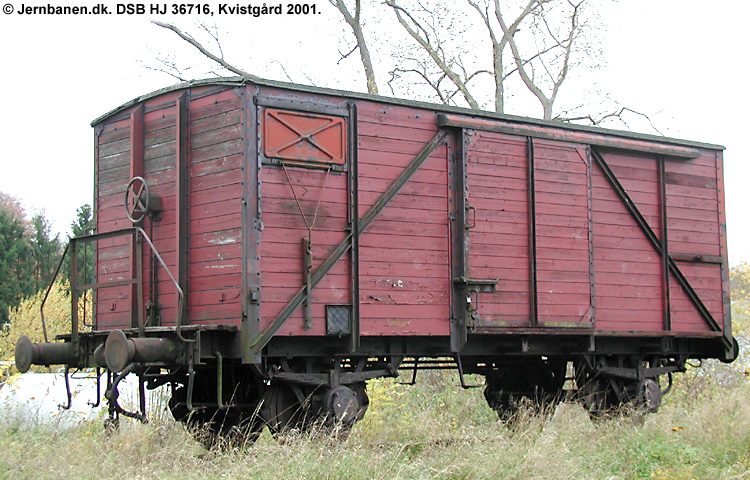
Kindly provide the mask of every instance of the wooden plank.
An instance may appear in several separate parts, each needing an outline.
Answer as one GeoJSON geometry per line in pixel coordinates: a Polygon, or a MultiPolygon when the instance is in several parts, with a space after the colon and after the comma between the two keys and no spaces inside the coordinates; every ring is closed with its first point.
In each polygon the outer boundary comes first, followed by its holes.
{"type": "Polygon", "coordinates": [[[99,147],[101,150],[101,147],[108,144],[126,139],[129,139],[130,133],[130,129],[129,125],[108,129],[105,126],[105,130],[99,135],[98,142],[99,147]]]}
{"type": "Polygon", "coordinates": [[[194,182],[199,182],[201,177],[225,172],[234,171],[235,175],[242,170],[243,162],[243,158],[241,154],[235,154],[228,156],[224,156],[196,163],[192,163],[190,166],[190,175],[194,182]]]}
{"type": "Polygon", "coordinates": [[[191,135],[190,149],[198,149],[213,145],[224,143],[234,139],[241,138],[241,125],[233,125],[221,128],[202,133],[191,135]]]}
{"type": "Polygon", "coordinates": [[[228,101],[219,101],[211,103],[205,106],[198,106],[197,101],[193,99],[190,106],[191,108],[190,113],[191,125],[197,122],[201,122],[208,118],[227,113],[236,111],[241,108],[238,97],[235,96],[234,98],[228,101]]]}
{"type": "Polygon", "coordinates": [[[110,143],[104,144],[99,144],[99,154],[100,158],[118,154],[126,152],[130,152],[130,136],[122,140],[116,141],[110,143]]]}
{"type": "Polygon", "coordinates": [[[667,184],[667,194],[670,198],[679,197],[684,197],[692,199],[699,199],[711,201],[713,205],[717,205],[718,194],[716,189],[703,188],[671,184],[667,184]]]}
{"type": "MultiPolygon", "coordinates": [[[[205,205],[221,203],[223,205],[228,202],[233,205],[237,204],[235,208],[239,209],[242,196],[241,184],[233,184],[220,189],[216,189],[196,192],[191,195],[191,209],[205,205]]],[[[223,211],[218,209],[213,212],[219,211],[223,211]]]]}
{"type": "Polygon", "coordinates": [[[191,211],[190,233],[193,235],[224,230],[240,223],[241,217],[240,208],[236,208],[234,212],[220,209],[217,209],[213,216],[209,215],[200,219],[192,214],[196,213],[191,211]],[[223,213],[218,214],[217,212],[223,213]]]}
{"type": "MultiPolygon", "coordinates": [[[[377,156],[384,156],[388,153],[393,153],[407,155],[413,159],[421,150],[425,143],[429,140],[430,136],[427,136],[425,141],[421,141],[413,139],[390,139],[377,136],[369,136],[360,134],[358,140],[360,164],[364,164],[364,159],[368,158],[367,151],[373,153],[377,156]]],[[[440,146],[433,153],[433,155],[445,158],[445,146],[440,146]]]]}
{"type": "Polygon", "coordinates": [[[372,247],[367,249],[363,249],[360,254],[360,260],[362,264],[372,261],[377,261],[384,258],[389,258],[392,263],[426,263],[438,265],[448,265],[450,262],[446,251],[421,251],[416,255],[412,252],[406,249],[396,249],[384,247],[372,247]]]}
{"type": "Polygon", "coordinates": [[[523,168],[525,163],[525,152],[519,152],[517,155],[506,151],[490,152],[484,151],[472,148],[467,154],[467,160],[469,164],[473,164],[472,170],[475,168],[482,168],[497,175],[503,174],[506,168],[523,168]]]}
{"type": "Polygon", "coordinates": [[[226,103],[239,104],[240,98],[234,87],[228,86],[217,86],[204,89],[198,89],[194,88],[192,92],[190,105],[192,118],[197,114],[192,111],[200,112],[205,109],[210,109],[212,106],[226,103]]]}
{"type": "Polygon", "coordinates": [[[196,164],[203,162],[242,154],[242,139],[238,138],[230,139],[200,148],[191,147],[191,163],[196,164]]]}
{"type": "Polygon", "coordinates": [[[679,185],[688,187],[705,188],[715,191],[717,187],[717,181],[715,175],[707,176],[701,176],[693,174],[672,173],[668,172],[666,175],[666,180],[667,184],[679,185]]]}
{"type": "Polygon", "coordinates": [[[610,272],[604,272],[599,270],[595,262],[595,277],[597,281],[597,290],[600,285],[623,286],[635,286],[656,288],[660,288],[661,282],[661,274],[657,275],[649,275],[637,273],[625,274],[610,272]]]}
{"type": "MultiPolygon", "coordinates": [[[[359,175],[363,186],[371,179],[383,181],[393,181],[403,172],[404,168],[398,167],[392,167],[385,165],[381,165],[359,164],[359,175]]],[[[412,181],[423,183],[443,185],[447,185],[447,171],[425,170],[419,169],[413,176],[408,183],[412,181]]],[[[445,157],[440,160],[445,161],[445,157]]]]}
{"type": "Polygon", "coordinates": [[[699,165],[692,162],[667,162],[665,165],[665,169],[667,173],[697,175],[712,178],[716,178],[717,174],[716,163],[715,161],[707,165],[699,165]]]}
{"type": "Polygon", "coordinates": [[[118,154],[112,155],[105,157],[99,157],[99,168],[97,174],[103,173],[113,169],[117,169],[127,167],[129,163],[129,152],[123,152],[118,154]]]}
{"type": "MultiPolygon", "coordinates": [[[[580,258],[573,260],[563,260],[555,258],[546,258],[538,257],[537,266],[539,272],[558,272],[563,271],[569,273],[571,280],[576,279],[576,281],[584,281],[588,282],[589,268],[587,251],[581,251],[580,258]]],[[[537,282],[541,285],[544,281],[545,275],[540,275],[540,280],[537,282]]],[[[554,254],[552,249],[538,249],[545,250],[550,256],[554,254]]]]}
{"type": "Polygon", "coordinates": [[[406,127],[409,129],[420,129],[429,130],[434,134],[436,129],[435,122],[435,112],[424,110],[420,110],[410,107],[404,107],[379,103],[363,101],[358,101],[357,106],[358,120],[363,123],[391,125],[406,127]]]}
{"type": "MultiPolygon", "coordinates": [[[[358,162],[359,166],[369,165],[378,166],[385,166],[403,168],[410,163],[415,154],[398,152],[388,152],[364,150],[360,148],[358,152],[358,162]]],[[[445,160],[439,161],[430,161],[433,159],[427,159],[420,170],[440,172],[444,172],[446,168],[445,160]]]]}
{"type": "Polygon", "coordinates": [[[191,134],[192,136],[231,126],[240,124],[241,118],[241,110],[238,108],[235,109],[221,112],[211,116],[204,116],[198,119],[191,118],[190,125],[191,134]]]}
{"type": "Polygon", "coordinates": [[[682,247],[678,251],[690,251],[689,249],[685,249],[684,245],[696,244],[696,253],[705,253],[701,247],[699,246],[704,245],[711,247],[718,247],[719,243],[719,236],[718,232],[706,233],[696,231],[684,230],[680,230],[673,228],[669,228],[668,233],[669,242],[673,245],[678,244],[682,247]]]}
{"type": "Polygon", "coordinates": [[[231,228],[224,230],[207,232],[202,234],[190,236],[190,244],[192,248],[200,248],[206,246],[240,244],[242,240],[241,232],[239,228],[231,228]]]}
{"type": "Polygon", "coordinates": [[[242,179],[239,168],[197,176],[191,172],[190,192],[192,194],[203,191],[216,189],[227,188],[234,189],[238,191],[242,190],[242,179]]]}
{"type": "Polygon", "coordinates": [[[610,285],[597,283],[596,290],[597,298],[624,299],[634,300],[643,299],[652,299],[661,300],[663,294],[661,290],[652,286],[610,285]]]}
{"type": "Polygon", "coordinates": [[[207,277],[195,278],[191,278],[190,285],[191,292],[207,290],[219,289],[241,285],[241,275],[236,273],[232,274],[218,275],[207,277]]]}
{"type": "Polygon", "coordinates": [[[425,125],[425,128],[415,128],[411,126],[409,128],[405,128],[401,125],[381,123],[372,123],[360,120],[357,124],[358,128],[358,134],[362,136],[375,136],[387,139],[404,139],[413,138],[421,140],[423,143],[427,143],[436,132],[436,128],[434,124],[430,126],[425,125]]]}
{"type": "MultiPolygon", "coordinates": [[[[265,211],[263,214],[263,220],[265,225],[273,225],[277,228],[282,229],[298,229],[301,237],[303,231],[306,235],[307,228],[303,219],[299,212],[293,213],[278,213],[265,211]]],[[[325,210],[318,213],[315,226],[315,231],[342,232],[343,228],[341,224],[343,216],[328,216],[325,210]]]]}

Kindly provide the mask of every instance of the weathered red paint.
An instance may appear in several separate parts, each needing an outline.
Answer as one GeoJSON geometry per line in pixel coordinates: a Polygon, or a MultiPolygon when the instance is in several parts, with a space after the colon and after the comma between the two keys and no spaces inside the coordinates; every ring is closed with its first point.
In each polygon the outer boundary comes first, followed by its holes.
{"type": "MultiPolygon", "coordinates": [[[[179,238],[187,236],[186,323],[240,326],[245,312],[243,285],[260,285],[260,330],[267,328],[306,281],[302,239],[311,240],[313,272],[347,236],[350,223],[351,151],[356,151],[359,195],[356,199],[360,218],[376,203],[440,128],[466,128],[471,141],[465,146],[469,275],[472,279],[497,280],[496,291],[473,294],[470,333],[508,333],[539,329],[583,329],[591,332],[654,335],[663,333],[665,311],[663,262],[589,153],[591,145],[602,147],[601,154],[650,228],[661,238],[661,209],[657,156],[680,157],[666,162],[666,220],[669,252],[675,253],[681,271],[713,317],[723,326],[727,312],[725,264],[687,262],[695,258],[726,258],[721,157],[712,150],[549,126],[440,113],[433,109],[387,104],[368,99],[299,92],[293,95],[281,88],[223,87],[219,85],[154,96],[100,121],[97,142],[97,228],[100,233],[130,226],[123,208],[123,190],[134,173],[142,174],[163,204],[159,219],[148,219],[143,226],[171,270],[177,272],[179,238]],[[260,244],[245,244],[255,213],[244,208],[259,198],[260,244]],[[346,102],[356,103],[357,118],[323,112],[313,113],[317,104],[345,111],[346,102]],[[306,104],[298,110],[246,100],[260,98],[306,104]],[[187,229],[179,228],[178,196],[186,197],[187,229]],[[179,139],[179,101],[185,103],[186,139],[179,139]],[[178,156],[185,156],[187,180],[179,189],[178,156]],[[244,252],[257,257],[258,271],[250,271],[244,252]],[[530,246],[530,212],[534,212],[535,246],[530,246]],[[249,165],[259,165],[258,178],[247,178],[249,165]],[[350,140],[348,122],[355,122],[358,137],[350,140]],[[528,156],[528,137],[533,139],[533,159],[528,156]],[[535,174],[530,186],[529,167],[535,174]]],[[[450,335],[451,304],[456,295],[451,274],[452,179],[449,174],[454,147],[442,145],[433,152],[359,238],[359,278],[351,279],[352,252],[346,252],[311,293],[311,329],[306,327],[299,307],[277,333],[284,336],[324,336],[326,304],[351,304],[353,281],[359,288],[360,334],[395,336],[450,335]]],[[[674,335],[711,335],[710,328],[674,277],[669,280],[671,324],[674,335]]],[[[97,296],[98,329],[130,327],[131,287],[106,287],[97,296]]],[[[99,281],[127,278],[133,268],[129,242],[111,238],[100,241],[97,254],[99,281]]],[[[157,286],[163,325],[174,325],[177,297],[166,273],[158,270],[157,286]]],[[[151,252],[144,252],[144,304],[151,288],[151,252]]]]}

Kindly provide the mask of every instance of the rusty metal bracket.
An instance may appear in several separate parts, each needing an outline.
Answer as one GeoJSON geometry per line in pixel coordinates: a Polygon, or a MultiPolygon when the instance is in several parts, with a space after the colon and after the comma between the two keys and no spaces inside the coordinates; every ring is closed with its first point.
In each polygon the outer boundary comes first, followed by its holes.
{"type": "Polygon", "coordinates": [[[527,171],[528,229],[529,233],[529,296],[530,322],[533,327],[539,325],[538,304],[538,281],[537,256],[536,207],[536,174],[534,144],[534,138],[529,135],[526,139],[527,171]]]}
{"type": "Polygon", "coordinates": [[[223,400],[223,356],[219,351],[215,351],[215,355],[217,360],[217,405],[219,409],[227,409],[234,406],[232,403],[224,405],[223,400]]]}
{"type": "Polygon", "coordinates": [[[479,293],[492,293],[496,292],[496,286],[499,280],[500,279],[474,279],[461,276],[453,279],[453,282],[459,292],[463,292],[466,296],[466,310],[471,313],[476,312],[479,301],[479,293]],[[475,299],[472,299],[472,294],[475,294],[475,299]]]}
{"type": "Polygon", "coordinates": [[[399,384],[412,386],[416,384],[418,368],[419,361],[419,357],[415,357],[414,359],[413,374],[411,381],[407,382],[399,382],[399,384]]]}
{"type": "Polygon", "coordinates": [[[476,227],[476,225],[477,217],[476,219],[477,212],[475,207],[468,205],[465,208],[467,219],[469,218],[469,213],[473,213],[473,216],[471,216],[472,222],[466,222],[465,228],[468,230],[472,229],[476,227]]]}
{"type": "Polygon", "coordinates": [[[99,406],[101,398],[101,377],[102,373],[100,367],[96,367],[96,402],[87,402],[87,404],[93,408],[95,408],[99,406]]]}
{"type": "Polygon", "coordinates": [[[132,364],[126,367],[123,371],[116,375],[114,380],[109,387],[105,395],[108,400],[109,406],[110,418],[114,421],[115,419],[113,415],[114,413],[121,414],[129,418],[132,418],[140,421],[143,423],[148,423],[147,417],[145,414],[145,393],[140,382],[139,391],[139,400],[141,411],[139,412],[131,412],[121,407],[118,402],[119,392],[118,390],[119,384],[123,379],[133,371],[134,365],[132,364]]]}
{"type": "Polygon", "coordinates": [[[303,304],[303,328],[308,330],[312,328],[312,317],[311,313],[312,293],[312,271],[313,265],[312,250],[312,246],[309,239],[303,238],[302,241],[304,278],[305,284],[305,298],[303,304]]]}
{"type": "Polygon", "coordinates": [[[461,358],[459,354],[455,354],[454,357],[455,358],[459,376],[461,386],[463,389],[467,389],[484,387],[484,384],[467,384],[465,380],[463,368],[461,358]]]}
{"type": "Polygon", "coordinates": [[[65,410],[69,410],[71,408],[72,398],[72,394],[70,389],[69,376],[69,367],[66,366],[64,376],[66,392],[67,400],[67,404],[64,405],[59,403],[58,407],[65,410]]]}

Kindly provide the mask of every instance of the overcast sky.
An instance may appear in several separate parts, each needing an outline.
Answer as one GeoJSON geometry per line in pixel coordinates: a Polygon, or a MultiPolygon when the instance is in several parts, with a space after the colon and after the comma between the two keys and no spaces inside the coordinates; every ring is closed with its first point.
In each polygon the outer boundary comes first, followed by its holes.
{"type": "MultiPolygon", "coordinates": [[[[169,54],[185,66],[198,58],[171,33],[148,23],[149,17],[174,22],[186,29],[193,28],[193,16],[117,15],[114,4],[109,4],[112,14],[104,16],[64,16],[0,14],[2,113],[0,117],[0,191],[19,197],[29,212],[44,209],[57,231],[67,233],[78,206],[91,202],[93,187],[93,132],[90,121],[136,96],[173,84],[175,79],[147,69],[157,55],[169,54]]],[[[630,0],[610,3],[601,13],[601,42],[607,66],[591,73],[586,80],[607,92],[621,104],[650,114],[657,127],[669,136],[724,145],[730,264],[750,260],[750,224],[746,210],[750,204],[750,170],[743,138],[747,137],[747,114],[750,108],[747,92],[747,20],[750,9],[746,1],[709,2],[693,0],[630,0]]],[[[316,7],[320,14],[295,17],[283,15],[257,18],[235,15],[207,18],[228,31],[223,35],[226,57],[262,76],[286,80],[274,59],[283,59],[293,80],[304,84],[310,76],[319,86],[364,90],[364,83],[356,73],[356,59],[336,66],[339,28],[338,14],[325,1],[317,0],[316,7]]],[[[25,0],[7,3],[17,12],[25,0]]],[[[536,115],[536,111],[514,111],[509,113],[536,115]]],[[[204,78],[204,71],[195,69],[195,78],[204,78]]],[[[24,5],[47,5],[33,0],[24,5]]],[[[80,5],[96,6],[83,0],[80,5]]],[[[564,95],[576,95],[570,89],[564,95]]]]}

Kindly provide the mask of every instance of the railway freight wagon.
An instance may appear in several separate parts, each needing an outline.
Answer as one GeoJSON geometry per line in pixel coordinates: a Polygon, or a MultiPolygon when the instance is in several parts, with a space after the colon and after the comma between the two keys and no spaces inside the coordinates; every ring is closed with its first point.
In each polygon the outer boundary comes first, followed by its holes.
{"type": "Polygon", "coordinates": [[[571,387],[594,415],[623,402],[637,402],[654,411],[676,372],[691,358],[735,359],[738,346],[731,335],[721,147],[712,145],[247,78],[223,78],[181,84],[136,99],[95,120],[95,233],[71,240],[67,254],[72,260],[72,331],[53,342],[34,343],[22,336],[16,348],[16,363],[23,372],[32,364],[65,364],[71,369],[94,367],[106,369],[110,415],[145,416],[145,401],[138,412],[125,411],[117,402],[117,383],[130,372],[139,376],[142,389],[171,384],[171,409],[176,418],[210,424],[218,434],[241,425],[253,436],[267,425],[274,434],[322,419],[349,426],[367,410],[366,380],[397,375],[400,369],[455,368],[462,385],[466,374],[484,375],[489,405],[502,412],[513,408],[513,398],[555,399],[571,387]],[[93,313],[76,307],[82,294],[94,295],[93,313]]]}

